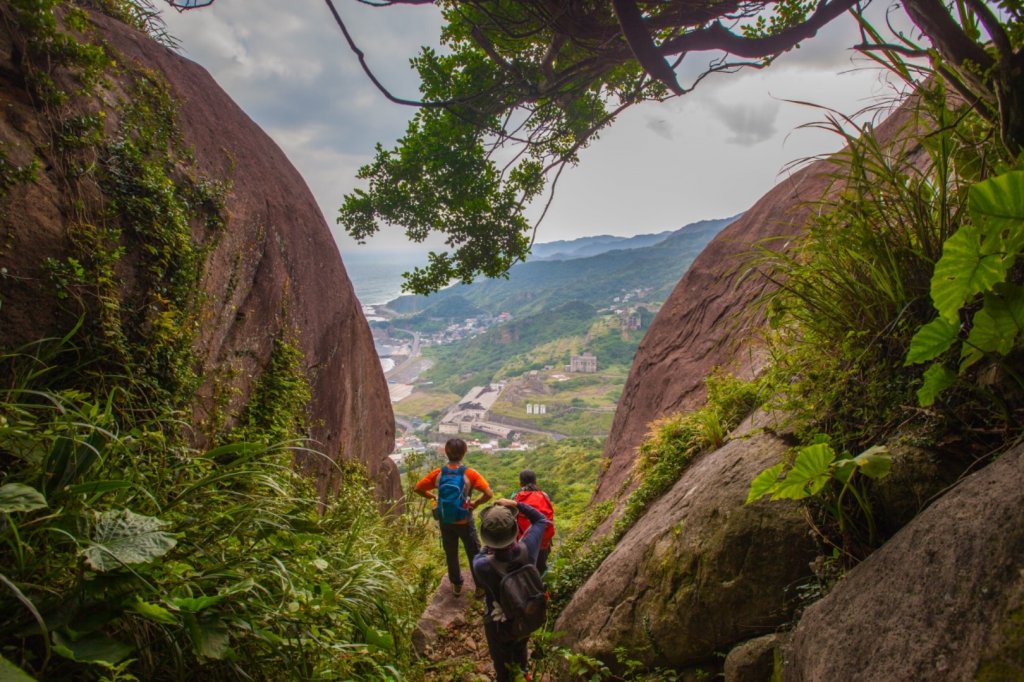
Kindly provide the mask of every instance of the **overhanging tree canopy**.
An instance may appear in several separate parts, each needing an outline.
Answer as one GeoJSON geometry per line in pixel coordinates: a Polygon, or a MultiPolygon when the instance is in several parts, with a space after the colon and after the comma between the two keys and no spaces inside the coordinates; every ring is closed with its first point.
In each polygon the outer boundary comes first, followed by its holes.
{"type": "MultiPolygon", "coordinates": [[[[421,78],[419,101],[396,98],[375,79],[332,0],[324,0],[373,82],[393,101],[420,107],[394,150],[377,146],[375,159],[358,173],[369,185],[346,196],[338,220],[355,239],[365,240],[386,224],[402,226],[410,240],[422,243],[432,231],[444,234],[449,251],[429,253],[429,264],[406,275],[406,290],[421,293],[433,292],[454,280],[468,282],[478,276],[499,276],[529,252],[531,228],[522,209],[548,187],[553,190],[561,171],[623,110],[642,101],[659,101],[687,93],[710,73],[765,66],[846,12],[859,13],[865,3],[838,0],[441,0],[445,22],[442,37],[448,53],[425,49],[412,61],[421,78]],[[681,84],[677,75],[684,62],[702,53],[708,55],[694,79],[681,84]]],[[[855,47],[893,64],[907,56],[930,57],[932,64],[979,112],[999,128],[1008,147],[1016,154],[1024,144],[1024,13],[1021,0],[955,0],[904,0],[902,5],[931,48],[903,35],[888,44],[862,17],[863,42],[855,47]]],[[[419,0],[359,0],[374,5],[434,4],[419,0]]]]}

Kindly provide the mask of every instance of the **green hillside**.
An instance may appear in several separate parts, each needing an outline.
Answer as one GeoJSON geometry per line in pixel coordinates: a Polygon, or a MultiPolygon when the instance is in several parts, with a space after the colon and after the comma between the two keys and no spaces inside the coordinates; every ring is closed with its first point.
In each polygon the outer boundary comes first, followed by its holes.
{"type": "Polygon", "coordinates": [[[510,270],[508,279],[485,280],[468,285],[457,285],[428,296],[403,296],[389,303],[387,307],[403,316],[419,313],[450,299],[463,299],[471,305],[495,315],[505,311],[517,316],[534,314],[569,300],[586,301],[599,308],[611,305],[615,298],[636,290],[647,290],[645,300],[663,301],[708,242],[734,218],[698,222],[684,227],[657,244],[640,248],[612,250],[591,257],[553,261],[531,261],[517,265],[510,270]]]}
{"type": "Polygon", "coordinates": [[[553,359],[546,357],[528,358],[531,351],[560,339],[579,337],[584,338],[598,316],[594,306],[578,301],[569,301],[546,311],[495,327],[477,337],[453,344],[426,348],[423,353],[434,360],[434,365],[423,377],[442,388],[461,394],[470,387],[487,383],[500,375],[502,368],[511,363],[520,371],[542,367],[553,359]]]}

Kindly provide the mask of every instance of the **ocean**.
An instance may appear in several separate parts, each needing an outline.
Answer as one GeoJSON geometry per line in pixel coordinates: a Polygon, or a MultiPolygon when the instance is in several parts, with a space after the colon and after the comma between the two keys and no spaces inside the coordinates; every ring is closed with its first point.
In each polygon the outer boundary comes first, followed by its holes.
{"type": "Polygon", "coordinates": [[[342,255],[345,268],[353,284],[356,295],[362,306],[367,307],[382,305],[402,295],[402,274],[418,266],[425,265],[427,260],[425,252],[395,251],[397,252],[365,251],[350,248],[342,255]]]}

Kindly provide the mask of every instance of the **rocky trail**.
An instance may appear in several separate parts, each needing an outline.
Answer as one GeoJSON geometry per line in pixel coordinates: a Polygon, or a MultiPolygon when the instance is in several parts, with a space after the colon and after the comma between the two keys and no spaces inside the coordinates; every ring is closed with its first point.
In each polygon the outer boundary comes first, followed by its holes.
{"type": "MultiPolygon", "coordinates": [[[[474,595],[475,586],[471,576],[467,576],[462,593],[456,596],[447,577],[443,578],[430,604],[421,617],[413,636],[413,645],[422,658],[423,680],[430,682],[488,682],[495,678],[485,639],[482,617],[484,607],[483,600],[474,595]]],[[[548,676],[535,676],[534,681],[551,680],[548,676]]]]}

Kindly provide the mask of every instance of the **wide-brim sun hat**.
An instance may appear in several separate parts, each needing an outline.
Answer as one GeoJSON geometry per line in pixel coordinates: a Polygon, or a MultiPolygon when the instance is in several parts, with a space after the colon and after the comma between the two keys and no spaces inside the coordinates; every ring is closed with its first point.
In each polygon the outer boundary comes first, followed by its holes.
{"type": "Polygon", "coordinates": [[[480,537],[483,544],[493,549],[503,549],[515,543],[518,527],[516,518],[518,511],[501,505],[494,505],[484,510],[481,514],[480,527],[480,537]]]}

